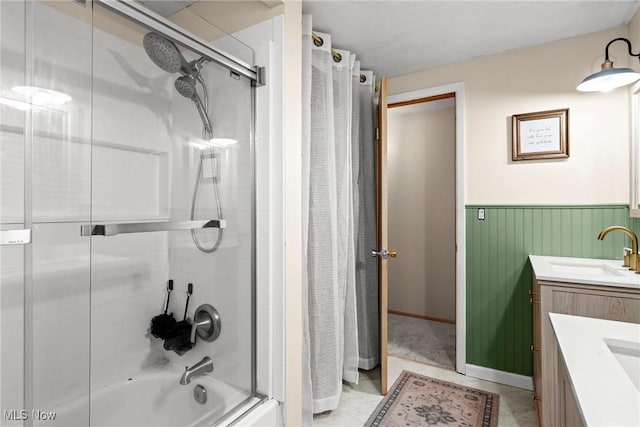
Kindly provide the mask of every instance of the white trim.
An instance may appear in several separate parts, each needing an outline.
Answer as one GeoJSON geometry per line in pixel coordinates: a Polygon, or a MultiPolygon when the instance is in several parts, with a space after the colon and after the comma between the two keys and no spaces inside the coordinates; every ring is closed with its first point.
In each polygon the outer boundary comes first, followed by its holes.
{"type": "Polygon", "coordinates": [[[522,375],[493,369],[475,365],[466,364],[467,376],[489,381],[502,384],[527,390],[533,390],[533,384],[532,377],[522,375]]]}
{"type": "Polygon", "coordinates": [[[388,103],[404,102],[427,97],[451,93],[455,93],[456,125],[455,147],[456,151],[456,271],[456,371],[462,374],[466,374],[466,280],[465,209],[466,193],[464,160],[465,156],[465,88],[464,81],[446,85],[388,96],[388,103]]]}
{"type": "Polygon", "coordinates": [[[635,83],[630,90],[631,116],[631,135],[630,158],[631,181],[630,184],[630,200],[629,207],[630,217],[640,217],[640,209],[638,209],[638,205],[640,202],[638,199],[638,184],[639,174],[638,169],[639,165],[638,159],[640,143],[640,128],[637,117],[640,111],[639,99],[640,97],[640,83],[635,83]]]}

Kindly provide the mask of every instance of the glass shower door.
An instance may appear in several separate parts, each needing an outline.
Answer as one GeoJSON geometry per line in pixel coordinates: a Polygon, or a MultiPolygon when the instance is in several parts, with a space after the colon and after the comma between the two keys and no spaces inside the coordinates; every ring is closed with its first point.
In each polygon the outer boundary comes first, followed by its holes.
{"type": "Polygon", "coordinates": [[[25,299],[25,308],[31,307],[26,319],[25,333],[32,334],[27,340],[30,350],[26,352],[26,371],[32,378],[25,378],[25,404],[33,409],[32,425],[85,426],[89,423],[90,325],[90,241],[79,234],[80,227],[90,219],[91,205],[91,62],[92,64],[90,8],[74,2],[37,2],[24,2],[27,9],[27,73],[29,86],[34,87],[30,101],[43,107],[31,113],[31,123],[27,130],[31,141],[31,207],[33,240],[30,246],[31,283],[26,283],[25,291],[33,296],[25,299]]]}
{"type": "MultiPolygon", "coordinates": [[[[252,102],[252,82],[181,45],[160,30],[153,30],[93,3],[92,203],[91,222],[85,231],[90,234],[92,261],[91,292],[91,426],[138,425],[210,425],[255,395],[253,274],[254,268],[252,102]],[[211,342],[203,338],[209,326],[203,325],[195,339],[191,333],[199,306],[213,306],[221,321],[218,338],[211,342]],[[149,328],[153,318],[163,313],[170,280],[174,284],[166,314],[175,320],[164,336],[149,328]],[[193,369],[185,376],[185,366],[193,369]]],[[[236,47],[252,58],[251,50],[236,42],[236,47]]]]}
{"type": "MultiPolygon", "coordinates": [[[[181,69],[167,71],[142,40],[151,30],[94,2],[2,1],[0,5],[0,403],[2,426],[73,426],[210,425],[240,406],[256,402],[255,375],[255,233],[253,161],[253,83],[247,78],[177,43],[181,69]],[[158,338],[149,332],[151,320],[163,311],[168,282],[175,284],[167,310],[183,327],[180,341],[158,338]],[[206,340],[206,323],[194,339],[189,332],[201,305],[222,320],[212,341],[206,340]],[[205,362],[210,357],[213,371],[205,362]],[[186,376],[184,366],[192,368],[186,376]]],[[[252,50],[228,37],[216,40],[238,57],[251,63],[252,50]]]]}
{"type": "Polygon", "coordinates": [[[2,336],[2,393],[3,425],[16,421],[12,411],[20,411],[18,425],[48,425],[85,426],[89,423],[88,401],[89,379],[89,312],[90,242],[79,235],[80,226],[90,219],[90,138],[91,26],[85,8],[73,2],[1,2],[2,32],[2,114],[0,118],[1,181],[1,220],[4,235],[7,228],[22,228],[31,232],[29,242],[26,233],[21,247],[3,246],[1,250],[2,336]]]}
{"type": "Polygon", "coordinates": [[[0,4],[0,270],[0,417],[0,425],[21,426],[25,415],[23,366],[24,352],[24,291],[25,253],[24,246],[31,238],[25,234],[25,218],[24,204],[25,196],[25,139],[24,134],[26,115],[24,109],[27,105],[19,103],[11,87],[24,85],[25,74],[24,39],[25,35],[24,22],[25,13],[24,5],[16,2],[0,4]]]}

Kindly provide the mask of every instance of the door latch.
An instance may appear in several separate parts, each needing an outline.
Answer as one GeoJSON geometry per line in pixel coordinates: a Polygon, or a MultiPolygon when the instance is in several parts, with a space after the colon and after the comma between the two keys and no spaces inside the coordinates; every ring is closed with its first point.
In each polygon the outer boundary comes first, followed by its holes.
{"type": "Polygon", "coordinates": [[[394,250],[388,250],[384,249],[380,251],[377,251],[374,249],[371,250],[371,255],[372,257],[376,257],[378,256],[382,258],[383,259],[388,259],[389,257],[394,258],[397,256],[397,252],[394,250]]]}

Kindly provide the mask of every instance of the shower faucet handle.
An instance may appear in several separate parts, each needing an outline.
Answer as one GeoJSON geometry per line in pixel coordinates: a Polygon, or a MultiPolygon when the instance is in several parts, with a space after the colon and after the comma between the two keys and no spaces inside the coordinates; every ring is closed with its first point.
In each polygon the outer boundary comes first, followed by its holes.
{"type": "Polygon", "coordinates": [[[211,329],[212,323],[212,319],[210,318],[206,318],[206,319],[199,321],[195,321],[193,322],[190,336],[190,342],[195,345],[196,339],[196,334],[198,333],[198,329],[203,328],[201,329],[206,331],[210,329],[211,329]]]}
{"type": "Polygon", "coordinates": [[[221,321],[220,316],[216,309],[209,304],[202,304],[195,311],[190,337],[190,342],[195,345],[196,335],[202,339],[209,342],[216,340],[219,336],[221,331],[221,321]]]}

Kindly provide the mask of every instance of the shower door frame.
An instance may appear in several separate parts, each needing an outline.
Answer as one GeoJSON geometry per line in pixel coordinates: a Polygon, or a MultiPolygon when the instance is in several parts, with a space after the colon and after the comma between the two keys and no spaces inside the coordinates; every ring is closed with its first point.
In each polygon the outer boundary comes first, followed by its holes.
{"type": "MultiPolygon", "coordinates": [[[[251,338],[251,386],[250,395],[236,407],[232,408],[221,418],[214,421],[218,423],[231,417],[241,417],[253,408],[263,402],[267,397],[257,391],[257,343],[256,314],[257,310],[256,275],[256,167],[255,152],[256,88],[264,85],[264,68],[252,66],[226,53],[207,46],[207,42],[188,32],[160,16],[146,10],[143,6],[123,0],[93,0],[96,4],[142,26],[162,34],[227,69],[249,79],[251,104],[250,119],[248,123],[250,148],[249,153],[251,192],[251,273],[251,338]]],[[[34,364],[33,360],[34,346],[34,333],[32,321],[33,315],[33,253],[31,237],[25,234],[19,239],[4,232],[0,232],[1,237],[7,237],[7,243],[24,246],[23,268],[24,312],[23,338],[23,404],[25,409],[33,410],[34,390],[34,364]]],[[[25,111],[24,134],[24,182],[24,207],[22,227],[25,233],[30,232],[33,227],[32,186],[33,174],[32,154],[33,142],[32,111],[25,111]]],[[[33,50],[29,47],[25,52],[25,64],[33,64],[33,50]]],[[[33,32],[25,31],[25,46],[33,46],[33,32]]],[[[33,5],[30,1],[25,1],[25,16],[31,16],[33,5]]],[[[24,83],[30,86],[32,79],[32,71],[27,67],[24,83]]],[[[33,421],[29,419],[23,423],[27,426],[33,425],[33,421]]],[[[87,3],[84,7],[96,7],[91,3],[87,3]]]]}
{"type": "Polygon", "coordinates": [[[208,57],[213,61],[222,66],[240,74],[250,79],[256,86],[260,86],[264,85],[263,79],[264,73],[261,67],[252,66],[227,53],[208,46],[206,41],[193,34],[188,32],[179,26],[147,9],[143,6],[136,3],[123,0],[94,0],[94,2],[112,11],[117,13],[134,22],[160,33],[174,41],[187,47],[199,55],[208,57]]]}

